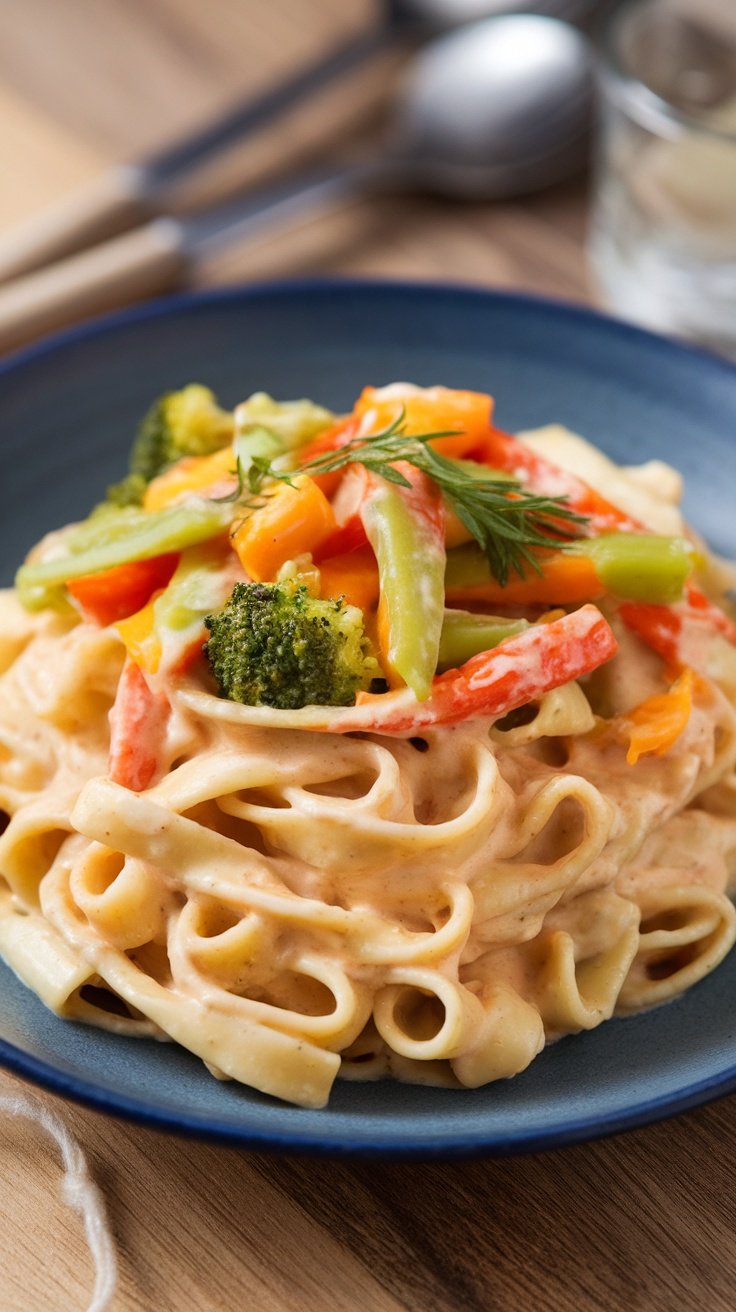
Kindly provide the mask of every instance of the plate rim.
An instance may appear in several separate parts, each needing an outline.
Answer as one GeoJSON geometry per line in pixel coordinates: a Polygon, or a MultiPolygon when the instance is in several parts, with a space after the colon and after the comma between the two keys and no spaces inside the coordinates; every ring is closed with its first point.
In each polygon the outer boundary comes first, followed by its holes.
{"type": "MultiPolygon", "coordinates": [[[[257,1151],[298,1152],[326,1156],[363,1156],[399,1160],[443,1160],[485,1156],[509,1156],[561,1148],[635,1129],[736,1092],[736,1063],[672,1092],[663,1093],[618,1110],[579,1117],[562,1126],[558,1122],[533,1129],[481,1134],[476,1126],[468,1135],[445,1129],[444,1138],[432,1144],[419,1137],[394,1144],[372,1134],[355,1142],[349,1129],[322,1136],[319,1131],[238,1126],[208,1114],[173,1111],[120,1094],[63,1070],[0,1037],[0,1065],[48,1090],[90,1108],[156,1130],[257,1151]]],[[[464,282],[328,276],[317,276],[242,283],[169,295],[92,319],[53,334],[0,359],[0,380],[4,380],[71,348],[156,319],[195,313],[202,308],[299,297],[361,294],[388,295],[404,294],[491,302],[498,307],[556,315],[642,345],[671,359],[679,355],[735,381],[736,363],[714,351],[645,329],[573,300],[514,290],[498,290],[464,282]]]]}
{"type": "Polygon", "coordinates": [[[664,1094],[639,1102],[620,1112],[580,1118],[562,1128],[557,1124],[531,1132],[520,1131],[484,1138],[477,1132],[432,1143],[422,1139],[404,1141],[401,1145],[379,1138],[320,1137],[319,1133],[241,1128],[211,1117],[201,1118],[186,1112],[174,1113],[145,1104],[74,1077],[0,1038],[0,1065],[52,1093],[90,1109],[156,1131],[242,1149],[280,1153],[293,1152],[327,1158],[365,1157],[393,1161],[445,1161],[485,1157],[510,1157],[557,1150],[610,1137],[663,1121],[736,1092],[736,1062],[726,1070],[684,1087],[676,1095],[664,1094]]]}
{"type": "Polygon", "coordinates": [[[100,315],[47,335],[0,358],[0,379],[59,351],[98,336],[107,336],[115,330],[167,316],[177,311],[193,312],[202,306],[303,294],[325,296],[335,292],[412,293],[455,296],[475,300],[491,300],[497,304],[545,310],[591,324],[622,337],[646,342],[650,349],[679,353],[713,367],[731,377],[736,373],[736,362],[705,346],[653,331],[612,315],[601,309],[572,299],[519,290],[498,289],[460,281],[340,276],[298,277],[228,284],[220,287],[191,290],[153,298],[142,303],[100,315]]]}

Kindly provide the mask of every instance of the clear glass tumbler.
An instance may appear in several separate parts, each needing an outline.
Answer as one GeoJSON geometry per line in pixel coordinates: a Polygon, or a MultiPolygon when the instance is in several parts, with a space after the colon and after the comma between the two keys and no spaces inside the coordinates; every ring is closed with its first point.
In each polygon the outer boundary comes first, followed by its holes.
{"type": "Polygon", "coordinates": [[[736,355],[736,0],[629,0],[615,12],[601,45],[601,118],[595,168],[589,252],[593,281],[601,300],[616,313],[654,329],[685,337],[736,355]]]}

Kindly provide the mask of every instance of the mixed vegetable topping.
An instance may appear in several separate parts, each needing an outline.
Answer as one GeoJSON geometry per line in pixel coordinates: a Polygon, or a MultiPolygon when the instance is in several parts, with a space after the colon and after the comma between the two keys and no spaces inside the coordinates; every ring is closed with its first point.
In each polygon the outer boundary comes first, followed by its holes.
{"type": "MultiPolygon", "coordinates": [[[[124,725],[160,713],[167,680],[195,673],[226,699],[287,713],[320,707],[345,710],[301,716],[304,727],[405,732],[480,715],[499,716],[595,669],[617,650],[609,621],[615,614],[665,661],[673,689],[662,702],[630,716],[630,759],[666,748],[692,689],[683,635],[693,614],[700,628],[736,641],[736,627],[693,584],[699,556],[688,538],[652,534],[587,485],[493,425],[491,398],[479,393],[404,385],[364,389],[351,414],[340,418],[306,400],[280,404],[261,392],[227,412],[207,388],[194,384],[160,398],[146,415],[133,445],[129,473],[84,522],[50,535],[32,552],[16,577],[20,598],[29,609],[74,607],[91,623],[116,626],[129,657],[113,721],[114,754],[124,759],[124,725]]],[[[136,767],[134,787],[147,775],[136,767]]]]}

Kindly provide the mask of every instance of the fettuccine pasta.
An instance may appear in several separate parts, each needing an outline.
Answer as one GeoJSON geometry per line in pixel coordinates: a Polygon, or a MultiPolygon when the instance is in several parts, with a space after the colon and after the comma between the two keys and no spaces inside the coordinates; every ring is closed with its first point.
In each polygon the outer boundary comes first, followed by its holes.
{"type": "Polygon", "coordinates": [[[103,507],[80,530],[49,534],[0,601],[0,807],[8,819],[0,840],[0,955],[57,1015],[128,1035],[174,1040],[201,1059],[214,1074],[309,1108],[325,1105],[335,1078],[405,1080],[472,1088],[522,1072],[551,1040],[675,998],[714,969],[734,944],[736,852],[736,630],[727,612],[728,568],[714,562],[681,522],[679,475],[660,463],[620,470],[580,438],[554,426],[512,439],[492,427],[489,398],[405,385],[365,393],[348,420],[256,396],[233,414],[212,408],[207,439],[152,472],[133,469],[123,508],[103,507]],[[411,438],[449,463],[448,479],[496,479],[496,495],[518,499],[517,489],[547,498],[547,544],[532,543],[522,569],[463,521],[463,489],[411,459],[411,438]],[[341,625],[338,703],[297,698],[295,677],[312,693],[333,623],[341,625]],[[388,432],[385,459],[408,477],[398,485],[359,459],[388,432]],[[257,629],[268,607],[296,602],[298,614],[274,632],[257,629]],[[321,643],[301,659],[310,631],[292,626],[316,615],[321,643]],[[356,458],[330,470],[324,454],[343,450],[356,458]],[[289,643],[289,680],[271,669],[289,643]]]}

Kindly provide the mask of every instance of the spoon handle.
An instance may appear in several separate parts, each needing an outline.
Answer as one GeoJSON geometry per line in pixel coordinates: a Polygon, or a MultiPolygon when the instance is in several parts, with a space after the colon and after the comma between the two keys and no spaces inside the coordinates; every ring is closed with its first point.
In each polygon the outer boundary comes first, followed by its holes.
{"type": "Polygon", "coordinates": [[[18,348],[39,336],[90,316],[132,302],[138,298],[162,292],[174,286],[187,268],[181,225],[176,220],[161,218],[10,282],[0,288],[0,355],[18,348]]]}
{"type": "Polygon", "coordinates": [[[305,174],[195,216],[179,219],[160,217],[136,229],[0,286],[0,354],[11,351],[40,335],[88,317],[177,287],[197,261],[224,245],[253,238],[276,225],[298,219],[304,212],[329,204],[380,183],[391,176],[392,164],[381,158],[322,172],[305,174]]]}
{"type": "Polygon", "coordinates": [[[0,235],[0,283],[25,274],[124,231],[150,217],[151,211],[141,170],[134,166],[120,165],[109,168],[80,187],[0,235]]]}

